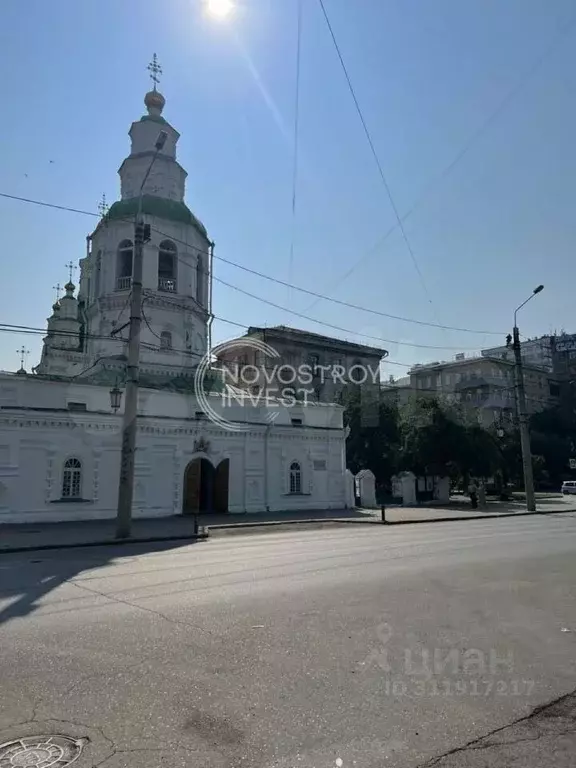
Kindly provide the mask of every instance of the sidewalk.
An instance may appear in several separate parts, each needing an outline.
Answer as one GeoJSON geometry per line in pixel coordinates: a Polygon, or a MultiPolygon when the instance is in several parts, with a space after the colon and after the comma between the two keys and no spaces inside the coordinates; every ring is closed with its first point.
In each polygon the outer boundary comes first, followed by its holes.
{"type": "MultiPolygon", "coordinates": [[[[174,516],[150,519],[137,519],[133,521],[131,538],[124,540],[115,540],[115,520],[35,524],[0,524],[0,553],[31,551],[38,550],[169,541],[193,541],[206,539],[210,534],[242,532],[263,532],[286,526],[312,526],[360,524],[381,524],[381,509],[295,511],[293,512],[228,514],[199,515],[198,519],[200,530],[199,536],[194,534],[194,522],[192,517],[174,516]]],[[[426,506],[407,508],[390,506],[385,509],[386,523],[393,525],[414,523],[485,519],[536,514],[571,513],[576,516],[576,498],[551,497],[538,500],[538,513],[526,513],[523,501],[490,502],[485,510],[472,510],[466,503],[453,502],[443,507],[426,506]]]]}
{"type": "Polygon", "coordinates": [[[380,511],[372,510],[317,510],[319,511],[236,514],[209,514],[197,516],[201,532],[197,537],[194,533],[194,520],[192,516],[173,516],[144,519],[135,518],[132,523],[132,534],[129,539],[119,540],[115,539],[115,519],[107,520],[49,523],[0,524],[0,553],[65,548],[183,540],[188,541],[207,538],[207,527],[220,527],[224,529],[254,526],[276,526],[283,524],[330,522],[373,522],[380,511]]]}

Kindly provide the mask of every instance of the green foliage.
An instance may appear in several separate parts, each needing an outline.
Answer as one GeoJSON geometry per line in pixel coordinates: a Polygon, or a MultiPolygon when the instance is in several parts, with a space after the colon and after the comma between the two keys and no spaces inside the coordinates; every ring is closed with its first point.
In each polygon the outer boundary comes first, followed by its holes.
{"type": "Polygon", "coordinates": [[[530,420],[532,453],[534,461],[534,469],[535,481],[548,486],[559,486],[564,479],[572,476],[569,467],[569,459],[575,455],[576,437],[576,421],[573,408],[554,407],[533,415],[530,420]]]}
{"type": "MultiPolygon", "coordinates": [[[[417,396],[400,408],[369,399],[359,388],[352,388],[344,395],[345,423],[350,429],[347,445],[347,466],[355,473],[364,468],[372,469],[379,486],[387,485],[392,475],[401,470],[409,470],[420,476],[431,475],[449,476],[455,481],[467,481],[469,477],[495,477],[499,486],[509,482],[519,485],[523,482],[521,450],[518,430],[508,431],[500,438],[494,429],[485,429],[468,413],[435,397],[417,396]]],[[[531,416],[531,440],[535,481],[543,486],[559,487],[561,480],[575,476],[569,469],[569,458],[576,455],[576,410],[557,407],[531,416]]]]}
{"type": "Polygon", "coordinates": [[[449,409],[441,404],[437,399],[425,397],[414,399],[403,408],[400,415],[401,453],[400,469],[409,470],[418,475],[453,475],[460,455],[466,429],[456,421],[449,409]]]}
{"type": "Polygon", "coordinates": [[[363,398],[358,390],[347,393],[344,403],[346,409],[345,422],[350,429],[347,445],[347,464],[354,474],[362,468],[371,468],[379,485],[387,484],[392,474],[400,470],[409,470],[418,475],[430,475],[449,476],[455,480],[473,475],[483,477],[492,475],[502,466],[503,460],[497,438],[476,423],[467,423],[460,411],[434,398],[416,397],[400,409],[363,398]]]}
{"type": "Polygon", "coordinates": [[[351,429],[346,443],[347,465],[355,475],[362,468],[370,469],[374,474],[378,485],[387,484],[397,468],[399,437],[398,413],[396,408],[369,398],[358,388],[351,388],[344,393],[343,402],[345,409],[345,425],[351,429]]]}

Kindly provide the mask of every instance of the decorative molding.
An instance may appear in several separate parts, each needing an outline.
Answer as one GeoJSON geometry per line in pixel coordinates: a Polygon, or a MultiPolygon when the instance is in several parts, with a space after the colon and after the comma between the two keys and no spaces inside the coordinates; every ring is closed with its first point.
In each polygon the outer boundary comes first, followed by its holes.
{"type": "Polygon", "coordinates": [[[46,451],[47,459],[46,484],[45,497],[45,502],[50,503],[53,493],[53,488],[55,480],[54,475],[54,467],[56,452],[54,449],[46,451]]]}
{"type": "Polygon", "coordinates": [[[102,452],[98,447],[93,450],[93,499],[96,504],[99,499],[100,471],[100,461],[102,452]]]}
{"type": "Polygon", "coordinates": [[[208,440],[201,436],[199,439],[194,440],[194,453],[202,453],[211,454],[211,445],[208,440]]]}
{"type": "Polygon", "coordinates": [[[182,473],[182,452],[177,445],[174,450],[173,469],[173,510],[175,514],[180,514],[182,502],[181,501],[181,494],[183,490],[182,486],[185,478],[181,479],[182,473]]]}

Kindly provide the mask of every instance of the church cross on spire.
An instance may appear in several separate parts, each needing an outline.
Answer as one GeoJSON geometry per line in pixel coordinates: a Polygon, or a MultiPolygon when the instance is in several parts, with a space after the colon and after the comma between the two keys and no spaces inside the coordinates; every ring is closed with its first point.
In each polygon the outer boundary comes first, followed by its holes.
{"type": "Polygon", "coordinates": [[[57,303],[60,297],[60,292],[62,289],[62,288],[58,282],[53,288],[56,292],[56,301],[57,303]]]}
{"type": "Polygon", "coordinates": [[[71,260],[69,263],[65,264],[65,266],[69,271],[69,281],[71,284],[72,280],[73,270],[76,270],[77,268],[71,260]]]}
{"type": "Polygon", "coordinates": [[[20,356],[20,370],[24,370],[24,365],[27,357],[30,353],[29,349],[28,351],[23,345],[20,349],[16,350],[17,352],[20,356]]]}
{"type": "Polygon", "coordinates": [[[108,206],[106,200],[106,196],[104,192],[101,199],[101,200],[98,205],[98,210],[102,218],[104,218],[108,212],[108,206]]]}
{"type": "Polygon", "coordinates": [[[159,82],[160,78],[159,76],[163,74],[161,65],[158,63],[157,54],[154,52],[152,60],[149,64],[147,68],[150,73],[150,77],[154,84],[153,89],[155,92],[157,89],[156,87],[159,82]]]}

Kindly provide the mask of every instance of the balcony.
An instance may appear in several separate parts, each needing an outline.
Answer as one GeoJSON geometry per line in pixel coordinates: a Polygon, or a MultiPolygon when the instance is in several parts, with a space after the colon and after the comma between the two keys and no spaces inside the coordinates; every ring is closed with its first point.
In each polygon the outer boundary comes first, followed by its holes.
{"type": "Polygon", "coordinates": [[[126,277],[118,277],[116,283],[116,290],[119,291],[129,290],[131,287],[131,275],[126,277]]]}
{"type": "Polygon", "coordinates": [[[158,277],[158,290],[168,292],[176,292],[176,280],[173,278],[158,277]]]}

